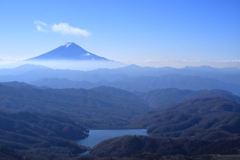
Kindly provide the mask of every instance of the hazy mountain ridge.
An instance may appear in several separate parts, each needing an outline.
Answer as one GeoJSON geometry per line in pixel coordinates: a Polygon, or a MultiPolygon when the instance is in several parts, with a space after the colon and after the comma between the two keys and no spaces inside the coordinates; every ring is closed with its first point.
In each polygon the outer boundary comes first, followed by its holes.
{"type": "Polygon", "coordinates": [[[16,87],[22,88],[20,87],[29,88],[38,88],[36,86],[25,83],[23,82],[14,81],[10,82],[0,82],[0,84],[6,86],[13,87],[17,88],[16,87]]]}
{"type": "Polygon", "coordinates": [[[239,80],[240,78],[240,69],[236,68],[215,68],[207,66],[191,67],[178,68],[168,67],[152,68],[154,67],[142,67],[135,65],[129,65],[129,66],[113,69],[115,70],[103,69],[97,69],[90,72],[102,74],[103,75],[115,73],[122,74],[133,77],[144,76],[160,76],[170,74],[181,75],[192,76],[196,76],[206,78],[216,79],[221,81],[233,83],[240,84],[239,80]]]}
{"type": "Polygon", "coordinates": [[[215,89],[220,89],[229,91],[235,94],[240,95],[240,85],[239,85],[232,83],[222,82],[214,79],[206,78],[202,78],[194,76],[174,75],[164,75],[157,77],[143,76],[130,78],[126,78],[125,80],[111,82],[106,80],[102,80],[97,82],[79,81],[72,81],[64,79],[42,79],[35,81],[34,81],[29,84],[35,85],[40,87],[42,86],[46,86],[52,88],[57,88],[61,89],[66,88],[84,88],[86,89],[94,87],[104,86],[108,86],[125,90],[130,91],[134,91],[145,92],[157,89],[170,88],[187,89],[192,90],[215,89]],[[67,83],[68,85],[65,84],[67,83]]]}
{"type": "MultiPolygon", "coordinates": [[[[29,83],[41,87],[46,87],[62,89],[65,88],[83,88],[87,89],[101,86],[103,85],[123,89],[123,90],[144,92],[162,88],[173,88],[194,90],[211,89],[218,89],[227,90],[235,94],[240,95],[240,74],[236,74],[238,70],[236,69],[221,69],[205,67],[187,67],[182,69],[168,68],[170,67],[161,68],[141,67],[133,65],[126,67],[119,68],[115,69],[99,69],[91,71],[65,70],[46,68],[41,66],[27,65],[25,67],[25,72],[18,75],[4,75],[0,76],[0,81],[2,82],[17,81],[29,83]],[[186,71],[192,74],[185,74],[186,71]],[[215,76],[217,72],[218,76],[215,76]],[[212,77],[214,78],[207,78],[212,77]]],[[[12,69],[14,72],[19,69],[12,69]]]]}
{"type": "Polygon", "coordinates": [[[46,69],[46,68],[50,69],[50,68],[40,65],[28,64],[24,64],[26,65],[21,65],[15,68],[1,68],[0,71],[0,76],[7,75],[17,75],[22,74],[29,71],[37,69],[46,69]]]}
{"type": "Polygon", "coordinates": [[[69,70],[54,69],[48,68],[38,68],[34,69],[30,69],[30,70],[18,75],[4,75],[0,76],[0,80],[1,82],[5,82],[16,81],[29,83],[30,82],[40,80],[38,79],[55,78],[66,79],[74,81],[82,81],[97,82],[102,80],[115,81],[128,79],[130,77],[123,74],[111,74],[104,76],[106,75],[101,75],[97,73],[93,73],[89,71],[69,70]]]}
{"type": "Polygon", "coordinates": [[[89,89],[93,87],[93,83],[83,80],[85,81],[78,81],[70,80],[65,78],[59,79],[61,78],[43,78],[45,79],[41,79],[34,81],[30,82],[29,84],[35,85],[39,87],[44,87],[56,89],[62,89],[73,88],[78,89],[80,88],[85,89],[89,89]]]}
{"type": "MultiPolygon", "coordinates": [[[[29,72],[28,74],[38,75],[33,73],[36,72],[43,76],[37,79],[46,78],[66,78],[70,80],[79,80],[77,81],[85,80],[93,82],[96,82],[103,79],[108,80],[108,77],[111,76],[113,80],[109,81],[118,81],[122,80],[121,78],[127,79],[131,77],[150,76],[158,77],[164,75],[172,74],[173,75],[183,75],[203,77],[215,79],[225,82],[229,82],[239,84],[240,74],[240,69],[234,68],[225,68],[219,69],[206,66],[194,67],[188,67],[177,69],[178,68],[164,67],[158,68],[146,67],[142,67],[134,65],[131,65],[114,69],[106,69],[102,68],[89,71],[71,70],[66,70],[53,69],[38,65],[23,65],[16,68],[12,68],[0,69],[1,73],[0,75],[5,75],[22,74],[32,70],[33,72],[29,72]],[[33,70],[38,69],[42,69],[44,68],[47,70],[43,70],[33,71],[33,70]],[[87,78],[91,75],[95,77],[91,79],[87,78]],[[85,79],[80,79],[80,77],[84,75],[85,79]],[[201,69],[203,68],[211,68],[209,69],[201,69]],[[8,72],[4,72],[4,70],[8,70],[8,72]],[[43,75],[44,72],[46,72],[44,77],[43,75]],[[76,75],[80,74],[81,76],[76,76],[76,75]],[[20,69],[24,67],[26,69],[20,69]],[[114,76],[118,78],[113,78],[114,76]],[[96,79],[98,80],[93,80],[96,79]]],[[[19,81],[20,76],[16,76],[15,79],[19,81]]],[[[8,80],[6,76],[5,81],[14,81],[9,79],[8,80]]],[[[25,82],[29,82],[34,80],[25,80],[25,82]]],[[[26,76],[27,74],[23,75],[26,76]]]]}

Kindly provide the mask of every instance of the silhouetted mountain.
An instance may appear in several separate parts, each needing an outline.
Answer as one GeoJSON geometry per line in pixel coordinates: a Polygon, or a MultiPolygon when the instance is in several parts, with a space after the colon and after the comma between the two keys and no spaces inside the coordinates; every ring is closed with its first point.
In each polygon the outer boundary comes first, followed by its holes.
{"type": "Polygon", "coordinates": [[[38,80],[37,80],[30,83],[31,84],[33,84],[39,87],[44,87],[56,89],[61,89],[72,88],[79,89],[77,88],[87,89],[91,89],[89,88],[93,87],[91,82],[87,81],[73,81],[63,78],[64,79],[54,78],[46,78],[38,80]]]}
{"type": "Polygon", "coordinates": [[[166,89],[159,89],[147,92],[135,92],[135,94],[136,94],[144,100],[149,103],[150,107],[157,108],[161,108],[166,106],[171,105],[175,103],[186,101],[191,99],[202,98],[221,97],[229,99],[234,101],[240,104],[240,97],[232,94],[232,93],[227,91],[221,90],[200,90],[196,91],[190,90],[181,90],[174,88],[168,88],[166,89]]]}
{"type": "Polygon", "coordinates": [[[27,88],[25,87],[32,88],[38,88],[36,86],[30,85],[26,83],[22,82],[12,81],[14,82],[0,82],[1,85],[3,85],[11,87],[22,87],[27,88]]]}
{"type": "Polygon", "coordinates": [[[0,107],[2,111],[31,111],[45,113],[49,113],[59,115],[64,115],[75,118],[80,118],[96,122],[92,127],[119,127],[129,124],[129,119],[136,115],[141,114],[147,110],[148,106],[144,103],[115,96],[102,92],[94,90],[74,89],[57,90],[49,89],[42,89],[26,87],[17,88],[0,85],[0,107]]]}
{"type": "MultiPolygon", "coordinates": [[[[88,71],[89,72],[84,71],[72,70],[65,70],[46,68],[39,68],[37,69],[33,69],[18,75],[4,75],[0,76],[0,81],[3,82],[16,81],[30,83],[28,82],[37,81],[43,79],[44,83],[50,78],[54,78],[65,79],[76,81],[82,81],[97,82],[102,80],[105,79],[111,82],[112,81],[124,80],[129,78],[129,77],[123,74],[116,74],[102,75],[88,71]]],[[[35,83],[39,83],[41,82],[37,82],[35,83]]]]}
{"type": "Polygon", "coordinates": [[[19,66],[15,68],[1,68],[0,71],[0,76],[7,75],[19,75],[32,70],[39,69],[45,69],[49,68],[41,65],[28,64],[24,64],[24,65],[19,66]]]}
{"type": "Polygon", "coordinates": [[[86,60],[94,60],[109,61],[109,60],[103,57],[98,56],[87,51],[76,44],[72,42],[68,42],[53,50],[43,54],[36,57],[31,58],[26,60],[27,61],[38,61],[59,60],[69,60],[73,61],[86,60]]]}
{"type": "Polygon", "coordinates": [[[207,66],[193,67],[188,67],[177,69],[178,68],[166,67],[157,68],[149,67],[142,67],[135,65],[129,65],[129,66],[113,69],[115,70],[103,69],[98,69],[90,72],[97,73],[103,75],[111,74],[113,73],[124,74],[128,76],[134,77],[145,76],[152,76],[156,77],[164,75],[172,74],[179,75],[192,76],[196,76],[204,78],[209,78],[219,80],[224,82],[235,83],[240,85],[240,69],[238,68],[222,68],[220,69],[207,66]]]}
{"type": "Polygon", "coordinates": [[[188,66],[186,67],[185,68],[185,69],[189,69],[193,71],[208,72],[217,72],[221,73],[234,74],[238,74],[240,73],[240,69],[235,67],[236,68],[231,67],[233,68],[227,67],[229,68],[216,68],[208,66],[200,66],[198,67],[194,66],[196,67],[192,66],[188,66]]]}
{"type": "Polygon", "coordinates": [[[132,64],[127,66],[114,69],[106,69],[108,68],[102,69],[97,69],[89,72],[96,74],[96,73],[100,75],[104,75],[119,74],[125,74],[123,75],[131,77],[148,76],[159,76],[167,74],[172,74],[177,72],[178,70],[178,69],[170,67],[155,68],[151,67],[143,67],[132,64]]]}
{"type": "Polygon", "coordinates": [[[142,92],[163,88],[169,88],[188,89],[192,90],[211,89],[220,89],[229,91],[235,94],[236,94],[240,95],[239,89],[240,85],[239,85],[232,83],[228,83],[208,78],[203,78],[195,76],[174,75],[162,75],[164,76],[155,77],[143,76],[139,77],[135,77],[125,81],[131,85],[115,83],[113,87],[119,88],[132,91],[142,91],[142,92]]]}
{"type": "MultiPolygon", "coordinates": [[[[166,67],[161,68],[141,67],[134,65],[129,65],[131,66],[121,68],[113,69],[99,69],[91,71],[63,70],[58,69],[42,68],[36,68],[20,74],[16,75],[4,75],[0,76],[0,81],[2,82],[17,81],[31,83],[38,86],[44,86],[54,88],[76,88],[78,82],[81,88],[88,88],[97,87],[102,85],[109,86],[126,90],[131,91],[140,91],[144,92],[156,89],[163,88],[169,88],[188,89],[192,90],[209,89],[220,89],[227,90],[235,94],[240,95],[239,89],[240,87],[240,74],[229,74],[233,72],[226,72],[226,73],[219,69],[214,68],[209,71],[206,71],[200,67],[193,69],[190,69],[194,67],[187,67],[182,69],[178,69],[166,67]],[[64,80],[51,80],[53,78],[65,79],[64,80]],[[66,81],[66,79],[70,80],[75,82],[66,81]],[[58,81],[55,85],[54,81],[58,81]],[[90,87],[88,82],[92,85],[90,87]],[[49,86],[45,85],[49,83],[49,86]],[[67,86],[66,83],[70,83],[67,86]]],[[[207,66],[202,68],[208,68],[207,66]]]]}
{"type": "Polygon", "coordinates": [[[240,130],[238,126],[240,125],[240,104],[224,98],[207,98],[203,99],[195,99],[175,104],[171,106],[165,107],[158,110],[154,110],[134,118],[132,122],[132,126],[147,127],[147,131],[153,135],[157,136],[168,137],[194,137],[206,139],[214,139],[223,138],[231,134],[240,134],[240,130]],[[213,137],[210,135],[216,133],[218,133],[213,137]],[[208,132],[208,135],[204,134],[208,132]]]}
{"type": "MultiPolygon", "coordinates": [[[[240,85],[239,85],[232,83],[222,82],[214,79],[197,77],[195,76],[173,75],[164,75],[162,76],[157,77],[143,76],[139,77],[127,78],[125,80],[119,81],[113,81],[111,82],[106,80],[102,80],[97,82],[92,82],[91,84],[91,88],[93,87],[104,86],[108,86],[125,90],[130,91],[134,91],[145,92],[157,89],[170,88],[187,89],[191,90],[216,89],[226,90],[231,92],[237,95],[240,95],[240,85]]],[[[46,86],[52,88],[63,88],[68,87],[64,85],[66,80],[58,80],[57,79],[56,84],[53,79],[41,79],[43,80],[39,80],[31,82],[30,84],[35,85],[40,87],[42,86],[46,86]],[[52,82],[50,83],[47,82],[52,82]]],[[[72,84],[72,86],[67,86],[70,88],[76,88],[76,84],[78,84],[83,88],[89,88],[90,83],[86,83],[86,81],[82,82],[74,82],[68,81],[68,84],[72,84]],[[86,84],[86,86],[83,85],[86,84]]]]}
{"type": "Polygon", "coordinates": [[[105,69],[99,69],[91,71],[91,72],[96,73],[103,74],[119,73],[123,74],[123,73],[129,76],[135,77],[138,76],[159,76],[169,74],[176,74],[185,75],[198,76],[203,77],[214,78],[214,76],[224,76],[239,75],[240,73],[240,69],[238,68],[215,68],[208,66],[203,66],[195,67],[189,66],[182,68],[164,67],[157,68],[151,67],[143,67],[135,65],[130,65],[124,67],[113,69],[115,70],[105,69]]]}

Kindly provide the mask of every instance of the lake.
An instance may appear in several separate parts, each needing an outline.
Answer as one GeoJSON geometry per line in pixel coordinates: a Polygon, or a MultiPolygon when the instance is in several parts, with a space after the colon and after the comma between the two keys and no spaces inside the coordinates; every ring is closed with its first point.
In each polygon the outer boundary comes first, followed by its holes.
{"type": "Polygon", "coordinates": [[[100,142],[106,139],[107,139],[120,136],[127,135],[148,135],[146,131],[146,129],[121,129],[119,130],[90,130],[89,132],[89,136],[87,138],[77,141],[78,144],[86,146],[91,148],[100,142]]]}

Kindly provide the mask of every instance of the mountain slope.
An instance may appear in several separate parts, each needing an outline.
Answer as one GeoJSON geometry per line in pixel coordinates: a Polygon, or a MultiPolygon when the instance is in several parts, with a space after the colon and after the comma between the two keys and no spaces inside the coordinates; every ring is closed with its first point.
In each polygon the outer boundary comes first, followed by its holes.
{"type": "Polygon", "coordinates": [[[31,111],[45,113],[49,113],[57,115],[63,115],[68,116],[74,118],[79,118],[84,119],[88,121],[94,121],[95,125],[91,127],[121,127],[128,124],[130,119],[134,116],[142,113],[146,111],[148,107],[145,103],[114,96],[109,94],[94,90],[74,89],[57,90],[51,89],[41,89],[30,87],[23,87],[17,88],[0,85],[0,107],[2,111],[9,111],[13,112],[20,111],[31,111]]]}
{"type": "MultiPolygon", "coordinates": [[[[65,116],[58,116],[50,114],[37,113],[23,112],[9,113],[0,111],[0,144],[19,150],[23,150],[27,152],[34,152],[37,150],[41,152],[45,150],[49,153],[62,154],[74,154],[83,152],[87,150],[87,148],[79,145],[70,140],[82,139],[88,136],[88,130],[80,124],[76,124],[73,120],[65,116]]],[[[41,158],[32,158],[35,159],[43,159],[41,158]]]]}
{"type": "Polygon", "coordinates": [[[22,134],[26,136],[38,137],[43,136],[51,136],[60,137],[65,139],[69,139],[73,140],[78,139],[82,139],[88,136],[86,128],[79,124],[76,124],[74,121],[69,118],[65,116],[60,116],[49,114],[38,113],[22,112],[10,113],[4,112],[0,112],[1,125],[0,129],[2,133],[3,131],[8,132],[13,132],[18,134],[22,134]]]}
{"type": "Polygon", "coordinates": [[[63,78],[64,79],[54,78],[43,78],[45,79],[41,79],[34,81],[30,82],[30,84],[33,84],[39,87],[44,87],[56,89],[62,89],[71,88],[80,89],[78,88],[86,89],[90,89],[92,87],[92,83],[88,81],[75,81],[63,78]]]}
{"type": "Polygon", "coordinates": [[[147,92],[135,92],[138,96],[149,103],[150,107],[157,108],[161,108],[166,106],[171,105],[175,103],[186,101],[191,99],[202,98],[221,97],[223,97],[234,101],[240,104],[240,97],[232,94],[232,93],[227,91],[221,90],[216,90],[218,89],[212,90],[200,90],[196,91],[190,90],[182,90],[174,88],[168,88],[164,89],[159,89],[147,92]]]}
{"type": "Polygon", "coordinates": [[[229,136],[229,134],[240,134],[240,127],[239,129],[240,121],[240,104],[224,98],[206,98],[204,99],[195,99],[175,104],[158,110],[154,110],[134,118],[132,121],[132,126],[147,127],[147,131],[153,135],[157,136],[166,137],[194,137],[206,139],[215,139],[223,137],[229,136]]]}
{"type": "Polygon", "coordinates": [[[203,155],[209,155],[213,154],[228,155],[234,154],[238,155],[239,153],[240,142],[240,138],[230,139],[226,139],[215,141],[193,140],[186,139],[184,138],[180,139],[162,138],[155,138],[147,136],[133,136],[127,135],[119,137],[113,138],[104,141],[93,147],[89,154],[99,157],[136,157],[137,160],[143,159],[146,160],[164,160],[169,159],[173,160],[202,159],[200,160],[206,159],[210,160],[211,156],[207,156],[200,158],[202,154],[203,155]],[[166,155],[176,155],[195,156],[194,158],[182,157],[176,158],[178,157],[170,158],[166,155]],[[150,156],[145,158],[148,154],[150,156]]]}
{"type": "Polygon", "coordinates": [[[131,92],[129,92],[125,90],[115,88],[106,86],[98,86],[100,87],[92,88],[92,90],[95,90],[99,91],[112,95],[123,98],[136,101],[147,103],[140,98],[131,92]]]}

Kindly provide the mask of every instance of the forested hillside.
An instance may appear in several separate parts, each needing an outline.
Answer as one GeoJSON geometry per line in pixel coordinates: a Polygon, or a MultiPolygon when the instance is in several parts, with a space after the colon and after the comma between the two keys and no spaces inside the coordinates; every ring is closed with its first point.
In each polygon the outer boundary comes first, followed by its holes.
{"type": "MultiPolygon", "coordinates": [[[[112,159],[127,159],[131,160],[140,159],[183,159],[190,158],[194,159],[199,155],[198,159],[205,159],[204,155],[212,155],[207,158],[212,159],[216,158],[218,154],[224,154],[233,157],[238,155],[239,142],[240,131],[238,126],[240,125],[240,97],[228,91],[216,89],[192,90],[173,88],[161,88],[145,92],[136,91],[132,92],[134,86],[140,90],[146,86],[148,90],[169,84],[168,79],[159,80],[164,77],[140,77],[140,79],[134,78],[128,79],[128,83],[122,82],[118,84],[125,87],[116,88],[108,86],[104,86],[94,87],[92,82],[90,89],[76,88],[72,88],[56,89],[45,86],[39,87],[22,82],[1,82],[0,87],[0,115],[1,123],[0,134],[0,142],[1,146],[0,153],[4,159],[98,159],[106,159],[106,157],[112,157],[112,159]],[[97,145],[93,149],[83,146],[77,145],[75,141],[87,137],[89,129],[115,129],[118,128],[146,128],[150,136],[124,136],[107,140],[97,145]],[[76,155],[87,150],[91,150],[89,154],[81,156],[76,155]],[[149,79],[154,80],[149,83],[149,79]]],[[[188,77],[183,76],[182,82],[176,79],[177,83],[182,84],[188,77]]],[[[106,81],[96,82],[99,83],[105,83],[106,81]]],[[[110,83],[117,84],[115,81],[110,83]]]]}

